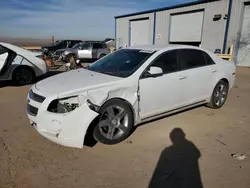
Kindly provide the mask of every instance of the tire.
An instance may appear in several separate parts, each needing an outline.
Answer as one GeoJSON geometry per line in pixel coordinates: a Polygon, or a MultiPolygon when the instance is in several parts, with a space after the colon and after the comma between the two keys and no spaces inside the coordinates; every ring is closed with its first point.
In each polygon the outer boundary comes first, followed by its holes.
{"type": "Polygon", "coordinates": [[[226,81],[222,80],[220,80],[216,85],[213,91],[210,101],[207,105],[209,107],[213,109],[218,109],[222,107],[225,103],[227,98],[229,87],[228,83],[226,81]]]}
{"type": "Polygon", "coordinates": [[[30,68],[22,67],[20,68],[16,68],[18,69],[14,70],[12,78],[15,83],[19,85],[23,85],[32,84],[35,78],[35,74],[33,70],[30,68]]]}
{"type": "Polygon", "coordinates": [[[105,56],[107,55],[105,54],[101,54],[98,59],[100,59],[105,56]]]}
{"type": "Polygon", "coordinates": [[[133,113],[130,108],[128,104],[127,104],[121,100],[117,99],[116,99],[109,101],[101,107],[99,120],[96,126],[95,126],[93,134],[95,139],[100,142],[107,145],[112,145],[117,144],[125,140],[130,134],[132,130],[134,123],[133,113]]]}

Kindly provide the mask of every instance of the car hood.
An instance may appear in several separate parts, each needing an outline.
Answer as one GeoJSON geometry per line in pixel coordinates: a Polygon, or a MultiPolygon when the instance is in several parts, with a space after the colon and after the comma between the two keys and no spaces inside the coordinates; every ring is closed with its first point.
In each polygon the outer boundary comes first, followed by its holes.
{"type": "Polygon", "coordinates": [[[86,69],[78,69],[71,71],[67,72],[58,74],[54,76],[47,78],[35,84],[36,89],[45,94],[46,95],[57,95],[58,97],[65,96],[72,94],[76,94],[81,92],[83,91],[90,90],[96,88],[104,87],[111,84],[116,82],[122,79],[122,78],[112,76],[96,72],[91,71],[86,69]]]}

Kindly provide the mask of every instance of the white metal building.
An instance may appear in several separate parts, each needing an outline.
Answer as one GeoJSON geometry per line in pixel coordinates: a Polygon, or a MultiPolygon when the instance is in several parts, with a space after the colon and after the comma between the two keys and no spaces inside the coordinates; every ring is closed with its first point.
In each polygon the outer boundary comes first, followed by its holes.
{"type": "Polygon", "coordinates": [[[239,66],[246,66],[250,67],[250,0],[203,0],[199,1],[168,7],[130,14],[115,17],[116,48],[128,46],[141,45],[162,44],[160,45],[173,44],[187,44],[199,46],[214,51],[219,48],[222,53],[227,53],[228,48],[233,44],[234,46],[234,62],[239,66]]]}

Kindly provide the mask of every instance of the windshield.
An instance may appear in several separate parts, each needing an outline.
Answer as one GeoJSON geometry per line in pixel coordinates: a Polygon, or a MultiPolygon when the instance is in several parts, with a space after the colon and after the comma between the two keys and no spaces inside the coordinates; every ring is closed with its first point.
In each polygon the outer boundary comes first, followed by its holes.
{"type": "Polygon", "coordinates": [[[72,48],[74,49],[78,49],[82,44],[83,43],[79,43],[75,44],[72,48]]]}
{"type": "Polygon", "coordinates": [[[111,75],[121,77],[127,77],[131,75],[154,53],[154,51],[146,51],[134,49],[123,49],[112,53],[108,55],[97,61],[88,67],[89,70],[111,75]]]}

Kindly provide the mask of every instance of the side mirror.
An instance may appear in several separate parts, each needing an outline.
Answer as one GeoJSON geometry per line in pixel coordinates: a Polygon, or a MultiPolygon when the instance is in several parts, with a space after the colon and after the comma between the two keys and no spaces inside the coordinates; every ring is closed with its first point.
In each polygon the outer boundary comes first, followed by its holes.
{"type": "Polygon", "coordinates": [[[155,77],[162,76],[163,75],[163,71],[162,68],[153,66],[152,67],[151,66],[147,72],[145,72],[144,77],[155,77]]]}

